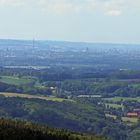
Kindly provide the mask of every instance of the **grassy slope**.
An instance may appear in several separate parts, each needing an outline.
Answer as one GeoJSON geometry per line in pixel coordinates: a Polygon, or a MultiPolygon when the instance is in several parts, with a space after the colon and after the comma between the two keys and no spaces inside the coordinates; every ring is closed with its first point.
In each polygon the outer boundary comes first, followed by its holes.
{"type": "Polygon", "coordinates": [[[136,101],[140,102],[140,98],[139,97],[135,98],[127,97],[115,97],[111,98],[104,98],[104,100],[113,101],[114,103],[122,100],[125,101],[133,101],[131,100],[136,101]]]}
{"type": "Polygon", "coordinates": [[[42,96],[32,95],[26,94],[12,93],[0,92],[0,95],[2,95],[6,97],[18,97],[22,98],[35,99],[39,99],[49,101],[56,101],[60,102],[64,101],[68,100],[66,101],[71,101],[73,100],[64,99],[51,96],[49,97],[42,96]]]}
{"type": "Polygon", "coordinates": [[[31,79],[30,79],[26,77],[19,78],[15,76],[1,76],[0,82],[13,85],[23,85],[31,83],[35,80],[31,79]]]}
{"type": "Polygon", "coordinates": [[[118,104],[113,103],[115,104],[111,103],[105,103],[105,105],[116,109],[122,108],[122,106],[118,104]]]}
{"type": "Polygon", "coordinates": [[[134,118],[126,117],[122,117],[122,121],[128,125],[130,126],[135,125],[138,123],[138,118],[134,118]]]}
{"type": "Polygon", "coordinates": [[[116,119],[117,117],[117,116],[109,114],[105,114],[105,116],[111,118],[116,119]]]}

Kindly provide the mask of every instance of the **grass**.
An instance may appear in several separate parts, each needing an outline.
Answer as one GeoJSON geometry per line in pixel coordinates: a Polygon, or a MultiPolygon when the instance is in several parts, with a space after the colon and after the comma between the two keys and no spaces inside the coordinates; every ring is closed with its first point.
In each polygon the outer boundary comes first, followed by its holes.
{"type": "Polygon", "coordinates": [[[126,117],[122,117],[122,120],[125,122],[129,121],[133,123],[137,123],[138,122],[138,118],[134,118],[126,117]]]}
{"type": "Polygon", "coordinates": [[[111,103],[105,103],[105,105],[116,109],[122,108],[122,106],[118,104],[113,103],[115,104],[111,103]]]}
{"type": "Polygon", "coordinates": [[[135,101],[140,102],[140,97],[135,98],[129,97],[115,97],[111,98],[104,98],[104,100],[111,101],[115,103],[115,102],[122,101],[133,101],[131,100],[135,101]]]}
{"type": "Polygon", "coordinates": [[[134,125],[138,123],[138,118],[134,118],[126,117],[122,117],[122,121],[128,125],[130,126],[134,125]]]}
{"type": "Polygon", "coordinates": [[[72,100],[66,99],[54,97],[52,96],[46,97],[46,96],[32,95],[26,94],[12,93],[0,93],[0,95],[2,95],[6,97],[18,97],[22,98],[35,99],[39,99],[49,101],[55,101],[59,102],[66,101],[74,101],[72,100]]]}
{"type": "MultiPolygon", "coordinates": [[[[138,123],[138,118],[134,118],[126,117],[122,117],[122,120],[125,124],[130,126],[135,125],[138,123]]],[[[106,117],[116,119],[118,117],[116,115],[106,114],[105,115],[106,117]]]]}
{"type": "Polygon", "coordinates": [[[21,78],[14,76],[1,76],[0,82],[13,85],[23,85],[32,83],[34,80],[33,78],[25,77],[21,77],[21,78]]]}
{"type": "Polygon", "coordinates": [[[109,114],[105,114],[106,117],[116,119],[117,117],[117,116],[109,114]]]}

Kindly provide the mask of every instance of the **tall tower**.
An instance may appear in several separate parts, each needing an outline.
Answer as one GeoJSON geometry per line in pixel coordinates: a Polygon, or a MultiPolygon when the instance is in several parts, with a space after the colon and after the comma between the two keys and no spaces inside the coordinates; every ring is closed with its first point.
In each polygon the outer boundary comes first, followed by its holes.
{"type": "Polygon", "coordinates": [[[87,46],[86,51],[87,55],[89,52],[89,48],[87,46]]]}
{"type": "Polygon", "coordinates": [[[35,47],[35,39],[33,37],[32,46],[34,50],[35,47]]]}

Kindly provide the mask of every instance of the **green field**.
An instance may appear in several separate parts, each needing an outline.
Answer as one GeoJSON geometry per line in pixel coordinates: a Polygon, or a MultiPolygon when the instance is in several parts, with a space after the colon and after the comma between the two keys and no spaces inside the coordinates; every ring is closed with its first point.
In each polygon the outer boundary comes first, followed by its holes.
{"type": "Polygon", "coordinates": [[[111,103],[105,103],[105,105],[116,109],[122,108],[122,106],[118,104],[113,103],[115,104],[111,103]]]}
{"type": "Polygon", "coordinates": [[[117,116],[109,114],[105,114],[106,117],[116,119],[117,117],[117,116]]]}
{"type": "Polygon", "coordinates": [[[44,96],[31,95],[27,94],[13,93],[2,93],[1,91],[0,95],[2,95],[6,97],[18,97],[22,98],[35,99],[39,99],[49,101],[55,101],[59,102],[66,101],[74,101],[72,100],[71,100],[60,98],[55,97],[51,96],[48,97],[44,96]]]}
{"type": "Polygon", "coordinates": [[[136,101],[140,102],[140,97],[135,98],[127,97],[114,97],[112,98],[104,98],[104,100],[111,101],[115,103],[121,101],[136,101]]]}
{"type": "Polygon", "coordinates": [[[129,126],[134,125],[138,123],[138,118],[134,118],[126,117],[122,117],[122,121],[128,125],[131,125],[129,126]]]}
{"type": "Polygon", "coordinates": [[[13,85],[22,85],[29,84],[35,81],[34,80],[33,78],[25,77],[21,77],[21,78],[14,76],[1,76],[0,81],[0,82],[13,85]]]}
{"type": "MultiPolygon", "coordinates": [[[[122,120],[125,124],[130,126],[135,125],[138,123],[138,118],[134,118],[126,117],[122,117],[122,120]]],[[[109,114],[105,114],[106,117],[116,119],[117,117],[117,116],[109,114]]]]}

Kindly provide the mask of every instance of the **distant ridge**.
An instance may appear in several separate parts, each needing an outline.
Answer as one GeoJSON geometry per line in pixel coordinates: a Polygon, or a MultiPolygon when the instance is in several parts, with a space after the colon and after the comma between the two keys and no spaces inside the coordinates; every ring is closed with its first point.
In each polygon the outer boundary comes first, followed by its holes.
{"type": "MultiPolygon", "coordinates": [[[[140,44],[138,43],[134,44],[136,43],[119,43],[105,42],[98,42],[84,41],[75,41],[61,40],[54,40],[40,39],[36,39],[37,42],[48,42],[52,43],[50,42],[61,43],[73,43],[71,44],[76,43],[80,44],[78,43],[86,44],[91,44],[106,45],[125,45],[123,46],[127,45],[125,46],[131,45],[135,45],[140,46],[140,44]]],[[[21,42],[25,41],[26,42],[31,42],[34,40],[30,39],[13,39],[15,38],[11,39],[5,39],[7,38],[3,39],[0,39],[0,43],[2,41],[8,41],[15,42],[13,41],[21,42]]]]}

